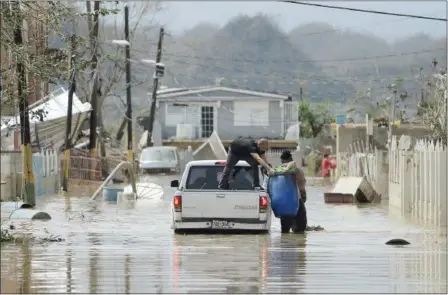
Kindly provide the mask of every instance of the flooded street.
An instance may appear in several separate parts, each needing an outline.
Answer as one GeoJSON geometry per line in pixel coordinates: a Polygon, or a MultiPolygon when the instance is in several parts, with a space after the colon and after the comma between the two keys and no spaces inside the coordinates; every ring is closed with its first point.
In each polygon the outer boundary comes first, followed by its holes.
{"type": "Polygon", "coordinates": [[[135,208],[131,209],[98,201],[93,203],[89,201],[88,195],[66,198],[60,196],[46,200],[41,206],[52,215],[52,221],[23,224],[13,223],[22,230],[37,232],[43,236],[50,234],[60,236],[66,240],[58,243],[15,244],[10,243],[2,244],[1,253],[1,293],[19,292],[24,293],[196,293],[200,292],[213,293],[388,293],[394,292],[409,293],[447,293],[447,249],[446,238],[399,220],[389,220],[387,206],[381,205],[358,206],[354,205],[325,205],[323,194],[326,188],[315,186],[308,187],[307,209],[309,225],[321,225],[325,231],[309,232],[303,235],[281,234],[279,220],[273,219],[271,233],[264,235],[174,235],[171,229],[169,208],[173,189],[169,188],[169,182],[177,176],[152,176],[149,180],[165,187],[165,194],[162,200],[138,200],[135,208]],[[385,242],[393,238],[404,238],[411,242],[410,246],[400,247],[386,246],[385,242]]]}

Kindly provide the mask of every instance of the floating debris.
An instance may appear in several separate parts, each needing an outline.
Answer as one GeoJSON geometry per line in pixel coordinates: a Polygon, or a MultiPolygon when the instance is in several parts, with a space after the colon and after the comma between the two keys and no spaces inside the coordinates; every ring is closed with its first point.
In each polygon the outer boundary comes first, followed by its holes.
{"type": "Polygon", "coordinates": [[[392,239],[390,240],[384,244],[388,245],[408,245],[411,243],[403,239],[392,239]]]}
{"type": "Polygon", "coordinates": [[[47,237],[37,240],[40,242],[62,242],[66,240],[64,239],[59,236],[49,235],[51,236],[47,237]]]}
{"type": "Polygon", "coordinates": [[[322,231],[325,229],[319,225],[314,225],[316,226],[307,226],[305,230],[306,231],[322,231]]]}
{"type": "Polygon", "coordinates": [[[1,229],[1,233],[0,242],[9,242],[14,240],[14,238],[9,232],[7,229],[1,229]]]}
{"type": "MultiPolygon", "coordinates": [[[[62,242],[66,240],[60,237],[61,236],[54,235],[50,235],[46,237],[34,237],[27,235],[14,234],[10,231],[16,229],[14,225],[10,224],[7,228],[1,228],[1,234],[0,241],[1,243],[6,242],[22,242],[27,241],[40,243],[51,242],[62,242]]],[[[48,230],[47,232],[45,228],[46,233],[48,233],[48,230]]]]}

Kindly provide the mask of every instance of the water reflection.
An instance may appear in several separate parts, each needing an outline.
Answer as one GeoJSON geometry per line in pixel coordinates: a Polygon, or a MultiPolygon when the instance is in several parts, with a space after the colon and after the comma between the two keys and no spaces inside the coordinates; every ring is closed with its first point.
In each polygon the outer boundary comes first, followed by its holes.
{"type": "Polygon", "coordinates": [[[24,241],[22,245],[22,249],[21,253],[22,259],[22,272],[23,272],[21,280],[20,289],[20,293],[31,293],[32,271],[32,254],[29,241],[24,241]]]}
{"type": "MultiPolygon", "coordinates": [[[[71,293],[72,291],[72,283],[73,285],[72,278],[72,270],[73,272],[72,265],[72,251],[71,244],[70,241],[67,246],[67,249],[65,253],[66,259],[66,293],[71,293]]],[[[72,236],[73,235],[69,235],[69,242],[72,236]]]]}
{"type": "Polygon", "coordinates": [[[406,289],[406,285],[410,281],[419,282],[419,284],[414,287],[414,292],[423,293],[447,293],[447,253],[439,248],[428,247],[427,251],[409,251],[409,249],[397,248],[395,252],[391,257],[390,262],[390,272],[394,274],[397,282],[394,287],[394,292],[400,292],[400,290],[406,289]]]}
{"type": "Polygon", "coordinates": [[[173,285],[174,287],[173,292],[190,293],[202,292],[237,293],[258,293],[260,292],[267,274],[267,263],[269,239],[269,235],[262,235],[256,236],[250,235],[251,243],[250,247],[244,243],[248,242],[247,237],[241,236],[185,236],[175,235],[174,241],[172,273],[173,285]]]}
{"type": "Polygon", "coordinates": [[[95,233],[88,233],[87,236],[88,236],[88,240],[91,246],[90,248],[89,255],[89,269],[88,273],[89,277],[89,293],[97,293],[98,281],[98,272],[100,264],[98,263],[100,262],[99,255],[98,251],[95,246],[100,245],[100,242],[99,235],[95,233]]]}
{"type": "MultiPolygon", "coordinates": [[[[1,292],[132,293],[205,293],[290,293],[343,292],[446,292],[446,242],[435,239],[433,234],[423,229],[390,221],[387,217],[387,211],[377,206],[334,206],[323,203],[323,189],[310,186],[307,207],[311,224],[322,225],[326,230],[322,232],[310,232],[305,235],[281,234],[278,219],[273,220],[272,233],[264,235],[173,235],[170,228],[169,201],[172,192],[167,188],[165,201],[158,203],[143,201],[131,210],[121,210],[118,206],[96,202],[88,202],[88,198],[70,197],[49,200],[46,211],[52,212],[52,220],[45,224],[51,234],[61,234],[67,241],[61,243],[4,244],[1,248],[1,292]],[[383,242],[396,237],[405,238],[413,243],[408,247],[394,248],[385,246],[383,242]]],[[[42,228],[42,223],[28,222],[25,227],[28,233],[42,228]]],[[[168,185],[173,176],[151,181],[168,185]]]]}
{"type": "Polygon", "coordinates": [[[130,268],[131,262],[131,258],[129,254],[126,254],[124,266],[124,274],[125,288],[125,292],[123,293],[130,294],[131,292],[131,288],[130,279],[131,275],[130,272],[131,266],[130,268]]]}
{"type": "MultiPolygon", "coordinates": [[[[302,276],[306,275],[306,234],[283,234],[273,239],[272,246],[269,250],[268,277],[269,289],[281,289],[283,293],[299,293],[303,292],[302,286],[304,284],[302,276]]],[[[267,290],[272,292],[274,290],[267,290]]]]}

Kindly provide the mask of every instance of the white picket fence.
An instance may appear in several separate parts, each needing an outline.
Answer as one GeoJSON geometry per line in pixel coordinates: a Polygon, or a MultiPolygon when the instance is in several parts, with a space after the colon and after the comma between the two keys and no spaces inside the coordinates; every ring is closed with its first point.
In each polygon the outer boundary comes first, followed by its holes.
{"type": "Polygon", "coordinates": [[[34,167],[33,172],[45,177],[59,174],[59,168],[60,164],[59,157],[56,151],[46,150],[42,150],[41,152],[33,154],[33,165],[34,167]]]}
{"type": "Polygon", "coordinates": [[[392,141],[391,150],[389,156],[389,207],[400,210],[403,216],[410,216],[417,221],[420,221],[433,226],[442,228],[447,226],[447,151],[447,147],[438,142],[423,140],[418,140],[412,149],[410,137],[402,136],[399,141],[394,137],[392,141]]]}
{"type": "Polygon", "coordinates": [[[376,168],[375,153],[356,153],[349,156],[346,158],[347,164],[347,176],[363,177],[364,176],[371,180],[376,180],[376,168]]]}
{"type": "Polygon", "coordinates": [[[366,151],[368,152],[346,153],[341,152],[337,154],[337,167],[336,172],[332,176],[332,182],[335,183],[341,177],[365,177],[375,190],[381,197],[381,201],[388,198],[388,181],[387,176],[388,164],[387,151],[379,150],[375,149],[375,150],[370,149],[366,151]]]}

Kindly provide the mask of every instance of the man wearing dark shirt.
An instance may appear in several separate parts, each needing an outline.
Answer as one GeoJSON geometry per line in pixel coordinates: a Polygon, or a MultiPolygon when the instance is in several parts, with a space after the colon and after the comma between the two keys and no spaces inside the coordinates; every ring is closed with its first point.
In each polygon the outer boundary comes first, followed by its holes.
{"type": "Polygon", "coordinates": [[[253,183],[254,187],[260,187],[259,179],[259,175],[258,164],[262,165],[268,172],[269,175],[273,175],[274,171],[271,167],[269,167],[265,160],[265,152],[268,147],[268,141],[265,139],[261,139],[256,141],[249,139],[240,138],[234,140],[231,144],[228,153],[226,165],[223,172],[221,179],[218,185],[219,189],[229,189],[229,175],[231,171],[240,160],[246,161],[251,167],[253,174],[253,183]]]}

